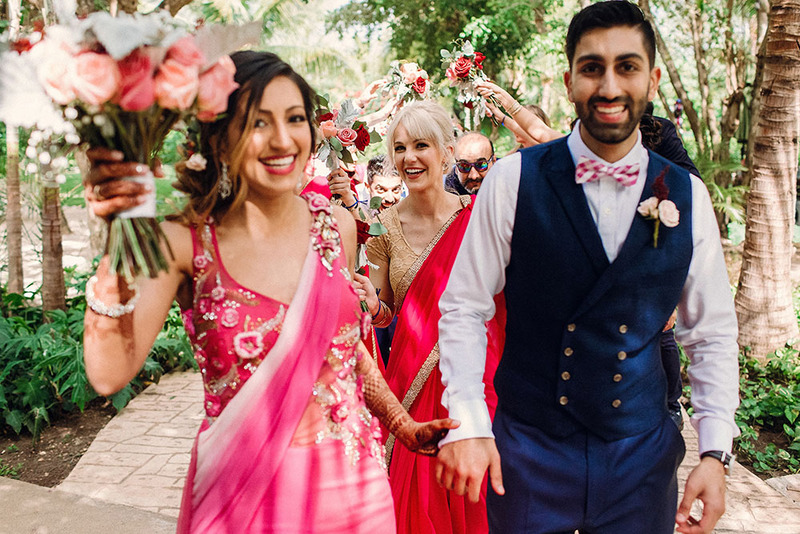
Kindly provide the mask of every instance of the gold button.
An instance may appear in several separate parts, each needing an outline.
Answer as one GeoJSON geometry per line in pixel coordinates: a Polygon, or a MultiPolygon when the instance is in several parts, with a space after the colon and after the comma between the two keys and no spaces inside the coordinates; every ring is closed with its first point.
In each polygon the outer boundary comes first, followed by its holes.
{"type": "Polygon", "coordinates": [[[621,404],[621,402],[619,399],[615,399],[612,403],[612,405],[614,408],[618,408],[621,404]]]}
{"type": "Polygon", "coordinates": [[[570,347],[568,347],[564,349],[564,354],[568,357],[572,355],[573,353],[573,349],[570,347]]]}
{"type": "Polygon", "coordinates": [[[619,351],[617,355],[618,359],[621,361],[625,360],[627,357],[627,353],[624,351],[619,351]]]}
{"type": "Polygon", "coordinates": [[[570,380],[571,376],[569,372],[566,371],[561,374],[561,378],[565,381],[566,381],[570,380]]]}
{"type": "Polygon", "coordinates": [[[559,399],[560,404],[563,405],[567,405],[569,401],[567,396],[561,396],[559,399]]]}
{"type": "Polygon", "coordinates": [[[573,323],[572,323],[567,326],[567,330],[570,332],[574,332],[576,328],[576,325],[573,323]]]}
{"type": "Polygon", "coordinates": [[[615,374],[613,377],[613,381],[616,382],[620,382],[622,379],[622,375],[620,374],[615,374]]]}
{"type": "Polygon", "coordinates": [[[619,326],[619,332],[623,334],[625,334],[628,330],[628,326],[624,324],[623,324],[619,326]]]}

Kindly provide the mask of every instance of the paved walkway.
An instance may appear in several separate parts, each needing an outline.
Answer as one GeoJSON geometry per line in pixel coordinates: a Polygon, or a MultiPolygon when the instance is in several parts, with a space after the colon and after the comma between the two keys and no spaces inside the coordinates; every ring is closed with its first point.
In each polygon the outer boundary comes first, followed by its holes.
{"type": "MultiPolygon", "coordinates": [[[[151,386],[135,399],[103,429],[67,479],[59,486],[58,490],[151,512],[173,523],[178,511],[183,481],[195,432],[202,418],[202,390],[200,378],[193,372],[165,375],[159,384],[151,386]]],[[[738,464],[728,484],[727,511],[714,532],[722,534],[800,534],[800,506],[738,464]]],[[[690,424],[686,424],[684,432],[687,448],[686,460],[679,470],[681,484],[697,461],[697,438],[690,424]]],[[[786,477],[772,483],[800,501],[800,480],[786,477]]]]}

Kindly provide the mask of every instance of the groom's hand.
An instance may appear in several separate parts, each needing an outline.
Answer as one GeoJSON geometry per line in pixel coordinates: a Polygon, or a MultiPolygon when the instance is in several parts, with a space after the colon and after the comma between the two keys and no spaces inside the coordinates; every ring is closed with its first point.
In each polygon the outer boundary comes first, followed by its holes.
{"type": "Polygon", "coordinates": [[[694,468],[690,474],[685,485],[684,495],[676,513],[677,532],[684,534],[706,534],[712,532],[716,523],[725,511],[725,481],[723,465],[717,459],[707,457],[701,460],[699,465],[694,468]],[[698,520],[690,515],[690,511],[695,499],[702,500],[703,506],[702,517],[698,520]]]}
{"type": "Polygon", "coordinates": [[[479,501],[483,479],[488,467],[490,482],[495,492],[499,495],[504,495],[500,458],[493,438],[472,438],[448,443],[442,446],[437,457],[436,478],[440,485],[446,489],[454,491],[458,495],[468,494],[469,500],[475,504],[479,501]]]}

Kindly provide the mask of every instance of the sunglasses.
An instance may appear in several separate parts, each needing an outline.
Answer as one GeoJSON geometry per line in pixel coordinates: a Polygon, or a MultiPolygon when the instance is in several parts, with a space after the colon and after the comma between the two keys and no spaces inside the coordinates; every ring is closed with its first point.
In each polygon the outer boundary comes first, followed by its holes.
{"type": "Polygon", "coordinates": [[[468,162],[464,160],[460,160],[456,162],[455,166],[460,172],[465,174],[470,172],[471,168],[474,168],[478,172],[482,172],[486,171],[489,167],[490,162],[482,157],[473,163],[468,162]]]}

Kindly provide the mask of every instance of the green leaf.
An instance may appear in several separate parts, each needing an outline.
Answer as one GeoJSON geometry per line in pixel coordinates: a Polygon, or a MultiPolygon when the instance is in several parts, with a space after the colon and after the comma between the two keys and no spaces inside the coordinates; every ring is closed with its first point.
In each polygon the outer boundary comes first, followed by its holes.
{"type": "Polygon", "coordinates": [[[380,222],[376,222],[371,224],[367,233],[372,236],[379,236],[384,234],[388,231],[386,227],[380,222]]]}
{"type": "Polygon", "coordinates": [[[133,388],[129,385],[124,386],[126,387],[114,394],[109,397],[113,405],[117,411],[121,410],[125,407],[135,394],[133,388]]]}
{"type": "Polygon", "coordinates": [[[374,196],[370,198],[369,207],[372,210],[376,210],[380,208],[383,199],[378,196],[374,196]]]}
{"type": "Polygon", "coordinates": [[[335,137],[333,137],[329,139],[329,141],[334,150],[335,150],[340,153],[342,152],[344,148],[339,139],[335,137]]]}
{"type": "Polygon", "coordinates": [[[23,424],[23,416],[21,411],[17,410],[12,410],[6,414],[5,419],[6,423],[13,429],[16,434],[19,434],[22,428],[23,424]]]}
{"type": "Polygon", "coordinates": [[[376,143],[381,142],[383,138],[382,138],[380,134],[374,130],[373,130],[371,131],[370,132],[370,143],[376,143]]]}

